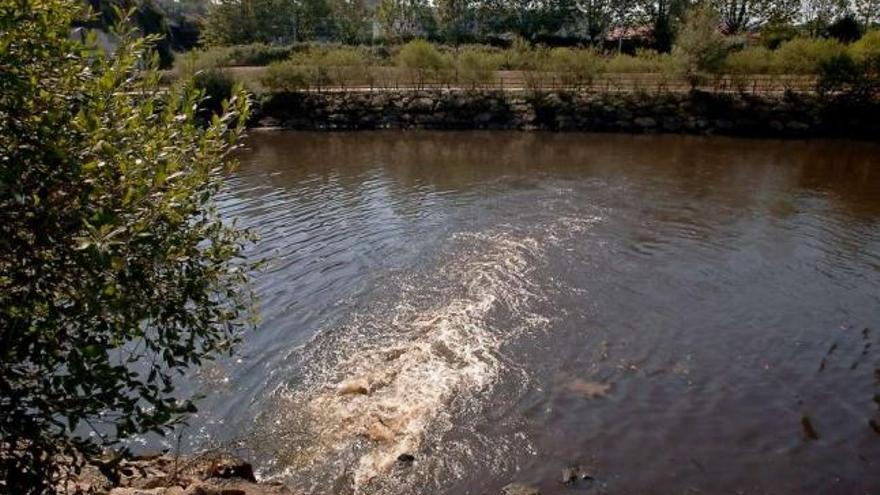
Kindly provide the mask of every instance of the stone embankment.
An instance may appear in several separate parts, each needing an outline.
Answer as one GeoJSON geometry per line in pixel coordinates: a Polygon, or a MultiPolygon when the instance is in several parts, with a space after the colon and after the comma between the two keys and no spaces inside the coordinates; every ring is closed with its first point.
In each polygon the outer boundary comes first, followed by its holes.
{"type": "Polygon", "coordinates": [[[167,455],[148,456],[123,460],[112,469],[96,464],[89,464],[74,482],[63,483],[61,491],[73,495],[96,495],[100,494],[117,495],[294,495],[292,491],[282,485],[258,483],[250,464],[228,454],[210,453],[187,458],[183,458],[167,455]]]}
{"type": "MultiPolygon", "coordinates": [[[[69,495],[298,495],[284,484],[257,482],[252,466],[243,460],[225,453],[207,453],[190,457],[179,457],[168,455],[145,456],[121,460],[111,469],[98,463],[88,464],[79,475],[59,485],[59,492],[69,495]]],[[[577,468],[567,468],[562,471],[562,485],[571,485],[579,483],[582,488],[592,486],[593,478],[577,468]]],[[[542,495],[536,487],[518,483],[511,483],[500,489],[500,495],[542,495]]]]}
{"type": "Polygon", "coordinates": [[[706,134],[770,137],[845,137],[876,139],[880,136],[880,103],[857,101],[848,98],[789,93],[784,95],[761,96],[742,94],[693,92],[689,93],[611,93],[555,92],[545,93],[484,90],[407,90],[409,91],[275,93],[263,98],[252,122],[254,126],[309,130],[436,129],[474,129],[706,134]]]}

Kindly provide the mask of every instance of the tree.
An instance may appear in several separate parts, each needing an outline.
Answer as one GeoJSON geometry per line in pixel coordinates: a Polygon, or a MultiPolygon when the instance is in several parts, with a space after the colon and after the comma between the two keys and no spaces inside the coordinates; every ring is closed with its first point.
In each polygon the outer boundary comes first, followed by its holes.
{"type": "Polygon", "coordinates": [[[249,103],[241,91],[208,123],[198,122],[196,108],[201,95],[188,84],[164,89],[149,46],[157,40],[127,30],[116,33],[121,43],[115,53],[104,55],[92,44],[70,39],[70,25],[85,15],[80,3],[63,0],[0,0],[0,158],[0,484],[0,492],[22,494],[53,493],[63,471],[58,461],[80,462],[103,448],[118,448],[119,440],[147,432],[165,432],[194,407],[185,397],[175,397],[175,376],[230,348],[239,338],[252,300],[244,285],[251,266],[240,258],[249,236],[222,221],[212,204],[225,176],[235,164],[230,154],[243,129],[249,103]]]}
{"type": "Polygon", "coordinates": [[[172,42],[171,32],[166,21],[166,15],[157,5],[150,0],[144,0],[137,6],[135,17],[136,21],[143,35],[158,35],[159,37],[153,46],[160,58],[160,66],[163,68],[169,68],[173,65],[172,42]]]}
{"type": "Polygon", "coordinates": [[[797,15],[800,9],[800,0],[711,0],[710,4],[719,14],[727,34],[734,34],[770,23],[787,23],[792,21],[797,15]]]}
{"type": "Polygon", "coordinates": [[[544,33],[552,33],[561,27],[570,17],[569,0],[557,0],[553,1],[537,0],[483,0],[479,8],[482,25],[490,31],[497,33],[509,32],[533,41],[537,35],[544,33]]]}
{"type": "Polygon", "coordinates": [[[380,0],[377,9],[377,20],[382,28],[384,35],[391,40],[399,41],[429,34],[431,30],[431,15],[427,0],[380,0]]]}
{"type": "MultiPolygon", "coordinates": [[[[310,40],[320,38],[329,38],[332,34],[334,23],[331,18],[332,14],[332,9],[327,0],[292,0],[292,19],[295,31],[295,40],[300,41],[310,40]]],[[[274,13],[274,17],[285,17],[283,11],[274,13]]]]}
{"type": "Polygon", "coordinates": [[[334,29],[336,37],[341,41],[348,44],[358,44],[370,39],[372,32],[371,28],[372,14],[365,0],[331,0],[330,7],[335,25],[334,29]]]}
{"type": "Polygon", "coordinates": [[[829,37],[845,43],[850,43],[859,39],[862,35],[862,26],[852,13],[847,13],[830,24],[825,31],[825,35],[829,37]]]}
{"type": "Polygon", "coordinates": [[[118,19],[116,15],[117,11],[133,11],[132,21],[138,28],[142,35],[156,35],[161,37],[155,44],[155,49],[160,57],[161,68],[168,68],[172,66],[173,62],[172,46],[174,41],[172,34],[167,22],[167,17],[161,6],[152,0],[88,0],[88,3],[94,11],[95,15],[76,23],[89,27],[109,31],[118,19]]]}
{"type": "Polygon", "coordinates": [[[157,0],[157,4],[165,12],[172,48],[178,51],[187,51],[195,49],[198,45],[204,18],[207,14],[209,2],[205,2],[201,0],[157,0]]]}
{"type": "Polygon", "coordinates": [[[296,7],[293,0],[218,0],[209,7],[202,36],[205,42],[212,45],[228,45],[258,42],[268,43],[279,41],[292,41],[297,35],[296,7]]]}
{"type": "Polygon", "coordinates": [[[654,48],[661,53],[670,52],[675,36],[675,28],[686,11],[689,5],[688,0],[640,0],[639,8],[644,14],[653,29],[654,48]]]}
{"type": "Polygon", "coordinates": [[[331,8],[326,0],[218,0],[209,7],[203,37],[208,44],[219,45],[243,44],[256,42],[267,43],[287,43],[299,40],[306,40],[318,37],[329,37],[333,29],[331,19],[331,8]]]}
{"type": "Polygon", "coordinates": [[[696,6],[689,11],[677,37],[673,53],[682,61],[684,74],[694,86],[707,74],[717,73],[723,65],[727,52],[727,43],[718,29],[719,25],[719,18],[716,12],[707,6],[696,6]]]}
{"type": "Polygon", "coordinates": [[[613,0],[576,0],[575,5],[578,16],[579,23],[585,31],[587,37],[593,45],[598,45],[603,41],[606,34],[613,21],[615,12],[613,4],[613,0]]]}
{"type": "Polygon", "coordinates": [[[468,37],[472,32],[474,6],[472,0],[437,0],[436,3],[440,31],[446,40],[458,43],[468,37]]]}
{"type": "Polygon", "coordinates": [[[612,25],[617,28],[618,49],[618,53],[622,53],[623,49],[623,41],[627,30],[633,26],[634,22],[637,18],[636,5],[637,7],[637,0],[619,0],[613,3],[612,12],[612,25]]]}
{"type": "Polygon", "coordinates": [[[880,19],[880,0],[854,0],[854,11],[858,19],[862,21],[863,25],[863,29],[867,31],[873,23],[880,19]]]}
{"type": "Polygon", "coordinates": [[[803,22],[808,28],[812,36],[818,36],[822,34],[828,26],[847,11],[848,7],[848,0],[803,0],[802,9],[803,22]]]}

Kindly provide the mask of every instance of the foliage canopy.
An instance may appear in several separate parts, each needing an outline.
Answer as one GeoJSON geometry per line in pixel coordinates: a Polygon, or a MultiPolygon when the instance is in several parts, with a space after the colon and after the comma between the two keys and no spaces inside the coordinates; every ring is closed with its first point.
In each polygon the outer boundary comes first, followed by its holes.
{"type": "Polygon", "coordinates": [[[105,55],[88,40],[84,43],[70,39],[69,28],[86,14],[78,3],[64,0],[0,0],[0,234],[0,491],[8,493],[48,493],[58,485],[58,460],[80,460],[135,434],[166,431],[194,405],[175,395],[174,376],[228,349],[238,338],[252,301],[245,284],[251,267],[240,257],[250,235],[222,221],[212,205],[225,176],[236,164],[230,154],[241,134],[250,104],[240,91],[206,124],[197,117],[201,93],[187,83],[171,90],[161,87],[152,45],[157,40],[121,29],[119,49],[105,55]]]}

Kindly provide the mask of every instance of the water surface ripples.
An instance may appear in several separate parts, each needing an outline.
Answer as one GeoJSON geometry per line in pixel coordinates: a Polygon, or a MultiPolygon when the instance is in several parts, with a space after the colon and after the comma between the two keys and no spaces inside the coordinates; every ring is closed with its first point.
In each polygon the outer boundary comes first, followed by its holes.
{"type": "Polygon", "coordinates": [[[603,493],[870,493],[880,490],[880,435],[872,427],[880,418],[880,146],[865,143],[752,141],[720,138],[564,134],[381,132],[343,134],[255,133],[220,201],[223,214],[261,234],[248,255],[268,262],[254,282],[261,297],[261,324],[248,335],[238,357],[201,370],[193,385],[209,393],[184,436],[189,449],[231,444],[253,460],[263,478],[287,483],[307,493],[496,493],[511,480],[534,484],[547,493],[561,493],[560,469],[577,465],[595,478],[577,486],[603,493]],[[803,432],[803,421],[813,424],[820,437],[812,441],[803,432]]]}

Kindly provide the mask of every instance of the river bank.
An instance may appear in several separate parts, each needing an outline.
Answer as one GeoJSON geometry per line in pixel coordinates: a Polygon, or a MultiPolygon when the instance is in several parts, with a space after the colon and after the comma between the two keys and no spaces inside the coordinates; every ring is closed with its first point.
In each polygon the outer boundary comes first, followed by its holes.
{"type": "MultiPolygon", "coordinates": [[[[209,452],[198,455],[182,457],[168,454],[139,456],[121,460],[113,470],[99,463],[88,464],[75,479],[62,484],[61,492],[70,495],[294,495],[298,493],[283,484],[258,481],[250,463],[227,453],[209,452]]],[[[518,483],[512,483],[502,487],[501,495],[542,495],[538,488],[518,483]]],[[[572,485],[581,481],[591,482],[592,478],[583,474],[574,467],[563,470],[562,484],[572,485]]],[[[412,459],[401,459],[400,464],[412,463],[412,459]]]]}
{"type": "Polygon", "coordinates": [[[95,495],[101,494],[120,495],[291,495],[295,492],[280,484],[260,483],[255,477],[253,468],[248,462],[227,453],[208,452],[199,455],[179,456],[169,454],[140,456],[113,461],[93,462],[84,467],[81,473],[72,481],[62,482],[62,493],[95,495]]]}
{"type": "Polygon", "coordinates": [[[682,93],[592,93],[568,91],[548,92],[481,90],[433,90],[304,92],[272,93],[263,97],[252,121],[253,126],[305,130],[360,130],[393,129],[571,131],[719,135],[780,138],[842,137],[875,140],[880,134],[880,103],[859,101],[841,96],[829,97],[808,94],[758,95],[698,92],[682,93]]]}

